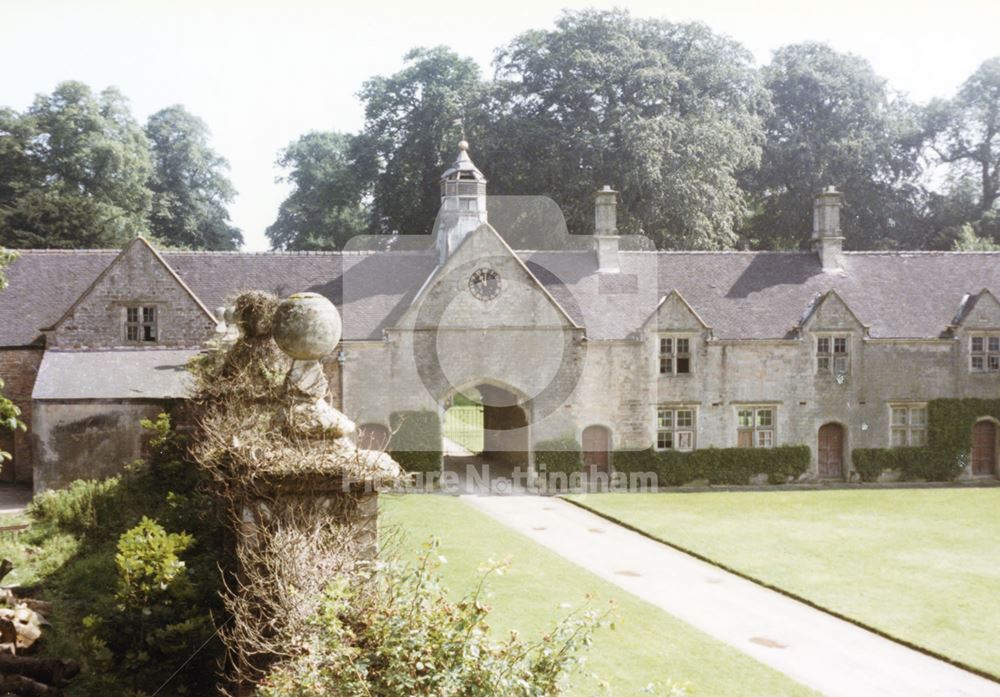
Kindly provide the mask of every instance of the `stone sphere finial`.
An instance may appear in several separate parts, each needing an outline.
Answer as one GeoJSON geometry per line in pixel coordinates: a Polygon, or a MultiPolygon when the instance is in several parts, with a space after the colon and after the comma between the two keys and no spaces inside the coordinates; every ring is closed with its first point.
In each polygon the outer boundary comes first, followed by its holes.
{"type": "Polygon", "coordinates": [[[340,340],[342,332],[341,318],[335,306],[326,298],[316,293],[303,292],[291,295],[280,303],[275,313],[273,323],[273,337],[280,349],[296,360],[318,360],[332,352],[340,340]]]}

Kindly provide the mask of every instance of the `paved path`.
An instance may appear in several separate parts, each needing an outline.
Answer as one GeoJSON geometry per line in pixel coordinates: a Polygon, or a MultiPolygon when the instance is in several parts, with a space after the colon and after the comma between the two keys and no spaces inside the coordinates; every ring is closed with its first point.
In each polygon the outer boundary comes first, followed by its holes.
{"type": "Polygon", "coordinates": [[[534,496],[462,496],[463,501],[593,573],[812,688],[832,697],[1000,697],[1000,685],[905,647],[628,530],[559,499],[534,496]]]}

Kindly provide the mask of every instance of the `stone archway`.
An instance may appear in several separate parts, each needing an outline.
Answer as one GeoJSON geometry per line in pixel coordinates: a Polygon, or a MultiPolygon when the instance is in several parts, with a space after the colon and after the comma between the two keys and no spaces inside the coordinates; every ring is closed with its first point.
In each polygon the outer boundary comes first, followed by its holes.
{"type": "Polygon", "coordinates": [[[510,477],[517,469],[527,473],[530,461],[530,429],[526,399],[512,389],[492,382],[480,381],[456,391],[444,402],[442,431],[445,470],[456,472],[462,477],[476,477],[484,482],[510,477]]]}

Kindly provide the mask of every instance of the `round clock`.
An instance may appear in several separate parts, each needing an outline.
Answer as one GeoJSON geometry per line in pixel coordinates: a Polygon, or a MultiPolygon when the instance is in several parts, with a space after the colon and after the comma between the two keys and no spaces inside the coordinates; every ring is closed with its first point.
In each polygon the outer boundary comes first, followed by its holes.
{"type": "Polygon", "coordinates": [[[473,272],[469,279],[469,289],[473,296],[482,301],[489,301],[494,299],[499,296],[501,289],[501,280],[499,275],[494,269],[485,268],[480,268],[473,272]]]}

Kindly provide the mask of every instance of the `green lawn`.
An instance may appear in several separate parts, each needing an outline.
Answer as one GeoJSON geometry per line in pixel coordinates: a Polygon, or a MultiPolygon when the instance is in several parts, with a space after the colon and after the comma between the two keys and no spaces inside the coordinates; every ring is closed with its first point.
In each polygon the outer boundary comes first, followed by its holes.
{"type": "MultiPolygon", "coordinates": [[[[525,637],[538,636],[568,611],[566,603],[577,608],[589,593],[595,594],[594,606],[600,607],[613,597],[617,600],[616,629],[600,629],[589,652],[588,669],[611,684],[612,695],[638,695],[648,683],[665,683],[667,679],[692,685],[693,694],[708,697],[796,696],[816,694],[791,680],[572,564],[451,497],[423,495],[382,496],[382,535],[405,556],[416,556],[431,535],[441,539],[440,553],[449,561],[442,570],[445,583],[456,599],[471,590],[478,576],[477,569],[488,560],[512,559],[509,573],[489,579],[492,628],[501,632],[517,628],[525,637]]],[[[571,695],[603,695],[595,679],[580,674],[573,679],[571,695]]]]}
{"type": "Polygon", "coordinates": [[[1000,676],[1000,528],[1000,489],[924,489],[899,490],[578,495],[570,498],[652,534],[900,638],[1000,676]]]}

